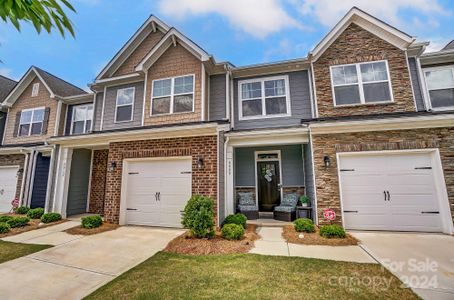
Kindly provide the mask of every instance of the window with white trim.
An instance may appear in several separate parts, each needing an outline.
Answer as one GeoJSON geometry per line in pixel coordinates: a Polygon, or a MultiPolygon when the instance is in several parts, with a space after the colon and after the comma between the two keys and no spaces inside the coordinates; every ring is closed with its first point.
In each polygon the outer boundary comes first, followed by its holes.
{"type": "Polygon", "coordinates": [[[389,71],[387,61],[377,61],[371,62],[332,66],[330,68],[333,91],[334,102],[336,106],[389,102],[393,101],[392,97],[391,84],[389,77],[389,71]]]}
{"type": "Polygon", "coordinates": [[[454,107],[454,66],[448,66],[446,67],[440,67],[425,69],[424,72],[425,77],[430,100],[432,108],[437,109],[450,108],[454,107]]]}
{"type": "Polygon", "coordinates": [[[30,96],[35,97],[38,95],[39,91],[39,85],[41,84],[37,83],[34,83],[32,87],[32,95],[30,96]]]}
{"type": "Polygon", "coordinates": [[[135,87],[127,87],[129,88],[118,89],[117,92],[116,104],[115,117],[115,123],[122,122],[128,122],[133,120],[134,94],[135,96],[135,87]]]}
{"type": "Polygon", "coordinates": [[[239,119],[251,119],[267,117],[271,117],[286,116],[290,115],[290,102],[288,82],[288,76],[279,76],[281,77],[276,77],[239,81],[239,119]]]}
{"type": "Polygon", "coordinates": [[[43,123],[44,119],[45,109],[44,107],[40,108],[28,109],[21,111],[21,113],[18,132],[18,136],[40,135],[42,132],[43,123]]]}
{"type": "Polygon", "coordinates": [[[71,126],[71,134],[83,134],[91,131],[92,122],[93,118],[93,104],[86,104],[84,105],[78,105],[73,107],[73,112],[71,126]]]}
{"type": "Polygon", "coordinates": [[[177,113],[192,112],[194,109],[194,75],[190,75],[186,76],[182,76],[164,79],[154,80],[152,90],[151,111],[151,115],[156,115],[177,113]]]}

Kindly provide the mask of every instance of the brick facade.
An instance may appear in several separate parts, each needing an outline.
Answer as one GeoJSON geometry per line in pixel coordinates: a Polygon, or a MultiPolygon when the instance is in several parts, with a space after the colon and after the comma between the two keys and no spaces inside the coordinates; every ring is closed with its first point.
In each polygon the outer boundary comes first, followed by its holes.
{"type": "Polygon", "coordinates": [[[106,180],[109,149],[104,149],[102,150],[93,150],[93,156],[91,180],[91,184],[89,208],[89,212],[104,215],[104,202],[105,196],[106,180]]]}
{"type": "Polygon", "coordinates": [[[399,49],[355,24],[351,24],[325,52],[321,56],[314,64],[314,73],[316,89],[316,94],[319,117],[326,117],[356,115],[388,113],[416,111],[405,52],[399,49]],[[386,104],[368,104],[336,107],[334,106],[330,72],[330,66],[371,61],[377,60],[387,60],[389,65],[392,88],[392,93],[394,97],[394,102],[386,104]]]}
{"type": "Polygon", "coordinates": [[[16,192],[15,196],[18,200],[19,199],[21,191],[22,184],[22,180],[25,172],[24,167],[25,159],[25,155],[23,154],[12,154],[10,155],[0,155],[0,166],[14,166],[18,165],[22,171],[18,177],[17,180],[16,192]]]}
{"type": "Polygon", "coordinates": [[[105,217],[108,222],[119,223],[123,158],[132,158],[165,157],[192,156],[192,194],[200,194],[211,197],[215,202],[216,212],[217,210],[217,136],[201,136],[196,137],[175,138],[154,140],[134,141],[111,143],[109,149],[109,156],[108,161],[116,162],[117,166],[115,170],[107,172],[105,205],[104,207],[105,217]],[[200,169],[196,166],[199,158],[203,158],[204,162],[204,168],[200,169]]]}
{"type": "Polygon", "coordinates": [[[316,188],[317,192],[317,212],[319,217],[319,221],[323,224],[323,209],[332,208],[336,211],[337,217],[337,222],[341,223],[341,216],[339,186],[339,181],[337,168],[336,153],[343,152],[397,150],[421,149],[430,148],[439,148],[442,164],[452,215],[454,220],[454,128],[434,128],[432,129],[426,129],[372,132],[358,133],[343,133],[316,135],[312,137],[313,144],[316,188]],[[331,159],[331,165],[328,169],[324,167],[324,156],[329,156],[331,159]]]}
{"type": "Polygon", "coordinates": [[[176,47],[171,46],[167,50],[155,63],[148,71],[146,87],[145,117],[144,120],[145,125],[157,125],[177,123],[196,122],[201,120],[201,70],[202,66],[201,61],[180,45],[174,46],[176,47]],[[190,75],[195,74],[194,103],[194,112],[189,112],[173,114],[151,116],[151,106],[152,84],[153,80],[186,75],[190,75]]]}

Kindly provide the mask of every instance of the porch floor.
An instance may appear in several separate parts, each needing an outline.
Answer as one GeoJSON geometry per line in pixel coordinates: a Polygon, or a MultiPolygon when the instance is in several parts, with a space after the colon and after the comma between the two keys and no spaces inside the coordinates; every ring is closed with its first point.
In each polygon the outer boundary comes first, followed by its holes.
{"type": "Polygon", "coordinates": [[[260,219],[253,220],[249,220],[248,219],[247,224],[255,225],[261,227],[283,227],[287,225],[291,225],[293,223],[289,222],[286,222],[273,219],[269,218],[258,218],[260,219]]]}

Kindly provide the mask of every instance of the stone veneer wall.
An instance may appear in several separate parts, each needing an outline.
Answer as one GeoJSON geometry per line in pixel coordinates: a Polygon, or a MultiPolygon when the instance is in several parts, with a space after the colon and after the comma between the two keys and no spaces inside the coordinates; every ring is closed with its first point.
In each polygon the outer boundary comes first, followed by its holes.
{"type": "Polygon", "coordinates": [[[319,117],[326,117],[356,115],[373,114],[416,111],[405,52],[388,43],[353,23],[341,34],[338,38],[321,56],[314,64],[314,73],[316,89],[316,95],[319,117]],[[367,104],[336,107],[334,106],[330,72],[330,66],[371,61],[377,60],[387,60],[391,79],[392,89],[392,93],[394,97],[394,102],[386,104],[367,104]]]}
{"type": "Polygon", "coordinates": [[[115,170],[107,172],[106,188],[106,194],[104,208],[104,214],[105,218],[108,222],[119,223],[122,171],[123,159],[132,158],[171,157],[192,156],[192,194],[199,194],[211,197],[215,202],[215,211],[217,215],[217,136],[198,136],[196,137],[174,138],[164,139],[111,143],[109,147],[109,155],[108,162],[112,161],[116,162],[117,166],[115,170]],[[204,168],[200,169],[197,166],[197,162],[200,157],[204,159],[204,168]]]}
{"type": "Polygon", "coordinates": [[[433,128],[427,129],[387,131],[355,133],[312,135],[313,143],[316,187],[317,195],[317,210],[319,222],[323,224],[323,209],[331,208],[336,211],[337,219],[337,223],[341,223],[340,195],[339,190],[339,181],[337,168],[336,153],[341,152],[370,151],[438,148],[440,153],[441,159],[452,215],[454,221],[454,128],[433,128]],[[326,154],[331,158],[332,165],[325,169],[323,159],[326,154]]]}
{"type": "MultiPolygon", "coordinates": [[[[22,185],[23,176],[25,172],[24,167],[25,159],[25,155],[23,154],[14,154],[10,155],[0,155],[0,166],[14,166],[18,165],[23,171],[19,176],[17,182],[15,198],[19,199],[22,185]]],[[[11,201],[13,200],[15,199],[11,199],[11,201]]]]}
{"type": "Polygon", "coordinates": [[[91,179],[91,188],[90,193],[89,212],[94,213],[102,215],[104,214],[104,204],[106,184],[106,180],[109,149],[104,149],[102,150],[93,150],[93,161],[91,179]]]}

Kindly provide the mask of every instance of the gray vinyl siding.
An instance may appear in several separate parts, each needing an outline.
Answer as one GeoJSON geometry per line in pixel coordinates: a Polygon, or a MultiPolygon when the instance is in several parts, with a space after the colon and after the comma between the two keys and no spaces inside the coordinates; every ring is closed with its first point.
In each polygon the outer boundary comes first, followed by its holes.
{"type": "Polygon", "coordinates": [[[310,146],[310,144],[305,144],[303,147],[304,170],[305,178],[305,191],[306,195],[310,198],[312,204],[313,202],[314,204],[315,196],[315,186],[314,179],[313,175],[314,175],[312,159],[312,154],[310,146]]]}
{"type": "Polygon", "coordinates": [[[100,131],[101,120],[103,103],[103,95],[105,95],[101,92],[96,94],[96,98],[94,106],[94,120],[93,131],[100,131]]]}
{"type": "Polygon", "coordinates": [[[234,157],[235,165],[235,186],[240,187],[253,187],[256,185],[255,178],[255,161],[254,152],[258,151],[281,150],[281,156],[282,182],[283,186],[304,186],[304,176],[305,178],[302,154],[302,145],[287,145],[283,146],[262,147],[248,148],[239,148],[235,149],[234,157]]]}
{"type": "Polygon", "coordinates": [[[222,74],[218,75],[214,75],[210,77],[209,102],[209,119],[210,121],[226,119],[226,74],[222,74]]]}
{"type": "Polygon", "coordinates": [[[144,82],[138,82],[112,87],[108,87],[106,90],[102,130],[106,130],[126,128],[130,127],[141,126],[142,122],[143,104],[144,82]],[[135,87],[134,99],[133,116],[133,121],[116,123],[115,122],[116,102],[117,92],[120,89],[127,88],[130,87],[135,87]]]}
{"type": "Polygon", "coordinates": [[[221,224],[225,218],[225,176],[224,171],[225,173],[224,164],[224,132],[220,131],[218,135],[218,167],[219,165],[218,173],[218,202],[219,220],[221,224]]]}
{"type": "Polygon", "coordinates": [[[235,120],[234,127],[236,129],[271,128],[276,127],[294,126],[299,125],[302,119],[308,119],[312,118],[311,105],[309,74],[307,70],[302,71],[281,74],[275,74],[268,76],[234,79],[234,116],[235,120]],[[284,117],[268,118],[239,121],[238,100],[238,81],[256,78],[279,76],[288,74],[289,78],[289,87],[291,106],[291,117],[284,117]]]}
{"type": "Polygon", "coordinates": [[[5,127],[6,119],[7,114],[3,112],[0,112],[0,145],[2,144],[3,136],[5,127]]]}
{"type": "Polygon", "coordinates": [[[86,102],[88,103],[83,103],[75,105],[68,105],[67,110],[65,128],[65,135],[70,135],[71,133],[71,126],[73,114],[73,110],[75,106],[76,106],[93,103],[91,102],[86,102]]]}
{"type": "Polygon", "coordinates": [[[422,82],[420,78],[416,61],[417,60],[413,57],[409,57],[408,60],[410,72],[411,80],[412,83],[414,96],[418,112],[419,111],[424,111],[425,109],[424,101],[422,91],[421,82],[422,82]]]}
{"type": "Polygon", "coordinates": [[[85,149],[74,149],[72,157],[70,175],[68,191],[67,203],[67,207],[66,211],[68,216],[84,213],[87,211],[88,190],[90,174],[91,158],[91,150],[85,149]]]}

